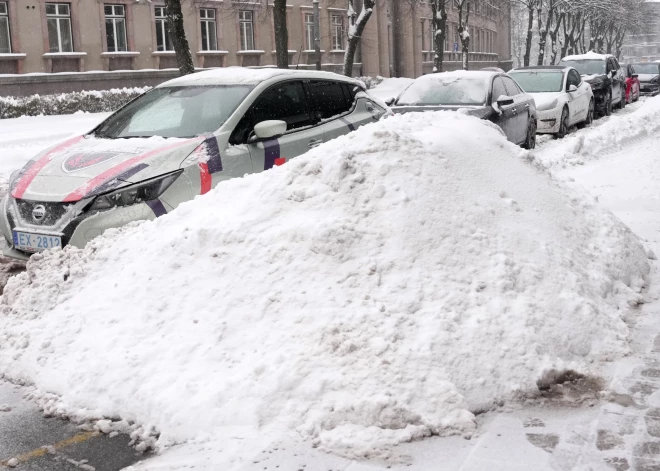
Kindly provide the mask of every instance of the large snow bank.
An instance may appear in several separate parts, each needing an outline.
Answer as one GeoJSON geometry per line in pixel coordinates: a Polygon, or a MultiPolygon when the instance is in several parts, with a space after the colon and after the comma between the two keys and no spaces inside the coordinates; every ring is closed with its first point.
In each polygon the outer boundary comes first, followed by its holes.
{"type": "Polygon", "coordinates": [[[602,124],[578,132],[571,136],[544,147],[536,152],[537,157],[547,166],[583,164],[585,161],[599,158],[603,155],[615,152],[634,141],[656,133],[660,130],[660,95],[646,100],[640,108],[631,113],[611,116],[602,124]]]}
{"type": "Polygon", "coordinates": [[[472,433],[475,426],[473,411],[536,389],[536,380],[546,368],[568,366],[597,374],[599,362],[627,352],[628,329],[622,318],[640,298],[638,292],[649,265],[636,236],[595,202],[554,181],[497,131],[474,118],[452,113],[422,113],[394,116],[327,143],[279,168],[226,183],[160,219],[108,232],[83,250],[71,248],[33,257],[26,272],[10,280],[3,297],[0,318],[0,373],[60,396],[42,396],[50,411],[76,417],[117,417],[158,429],[162,445],[192,440],[198,444],[186,464],[200,463],[214,452],[209,469],[228,469],[257,450],[253,442],[292,434],[312,441],[321,448],[352,456],[382,454],[390,445],[432,434],[472,433]]]}

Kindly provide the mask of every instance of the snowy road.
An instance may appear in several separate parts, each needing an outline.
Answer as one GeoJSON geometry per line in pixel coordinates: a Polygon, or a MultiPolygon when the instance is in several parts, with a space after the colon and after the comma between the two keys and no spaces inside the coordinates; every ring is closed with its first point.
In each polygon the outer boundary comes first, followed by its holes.
{"type": "MultiPolygon", "coordinates": [[[[657,283],[658,263],[654,262],[651,287],[643,294],[647,302],[626,319],[633,333],[630,356],[611,364],[611,383],[604,385],[586,381],[573,388],[559,389],[544,399],[518,404],[508,404],[499,410],[478,415],[479,431],[470,441],[460,437],[434,438],[397,447],[397,457],[389,463],[358,463],[319,452],[307,446],[279,443],[255,452],[254,457],[242,470],[285,469],[332,469],[352,471],[448,469],[453,470],[558,470],[569,469],[618,470],[660,470],[660,289],[657,283]],[[613,392],[603,398],[598,392],[602,387],[613,392]]],[[[660,255],[660,161],[657,157],[660,139],[657,132],[638,133],[622,148],[613,148],[599,156],[586,159],[578,165],[564,164],[559,158],[574,142],[543,137],[535,154],[552,166],[558,177],[574,179],[643,238],[650,249],[660,255]]],[[[22,399],[14,387],[0,382],[0,406],[8,402],[13,410],[0,413],[0,462],[12,456],[27,455],[45,445],[66,444],[56,454],[38,456],[25,462],[19,469],[61,470],[80,469],[91,465],[97,470],[118,470],[136,458],[123,437],[111,439],[96,436],[69,443],[70,438],[80,436],[80,429],[52,418],[44,420],[32,404],[22,399]]],[[[101,116],[79,115],[70,117],[29,118],[4,121],[0,127],[0,175],[6,175],[39,148],[92,126],[101,116]]],[[[569,139],[595,136],[600,127],[636,113],[642,103],[630,106],[613,117],[598,121],[594,127],[573,134],[569,139]]],[[[174,448],[168,455],[150,460],[153,469],[179,469],[185,465],[185,456],[179,462],[174,448]]]]}

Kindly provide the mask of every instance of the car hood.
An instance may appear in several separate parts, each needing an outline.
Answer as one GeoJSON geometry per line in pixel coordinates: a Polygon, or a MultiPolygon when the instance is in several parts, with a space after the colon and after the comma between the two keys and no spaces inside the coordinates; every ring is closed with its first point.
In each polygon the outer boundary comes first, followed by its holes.
{"type": "Polygon", "coordinates": [[[658,74],[638,74],[638,78],[640,82],[644,82],[647,83],[652,81],[658,77],[658,74]]]}
{"type": "Polygon", "coordinates": [[[551,103],[555,100],[563,96],[564,92],[545,92],[541,93],[529,93],[534,99],[537,108],[541,108],[551,103]]]}
{"type": "Polygon", "coordinates": [[[63,142],[43,151],[25,165],[11,180],[11,194],[15,198],[37,201],[60,202],[73,202],[177,170],[182,162],[205,138],[186,139],[153,137],[149,138],[103,139],[90,136],[78,136],[63,142]]]}
{"type": "Polygon", "coordinates": [[[585,74],[581,76],[584,81],[590,83],[599,83],[605,81],[607,77],[605,74],[585,74]]]}
{"type": "Polygon", "coordinates": [[[454,111],[463,113],[481,118],[485,118],[493,112],[492,107],[483,105],[479,106],[451,105],[426,105],[422,106],[392,106],[391,109],[394,114],[402,114],[412,112],[443,111],[454,111]]]}

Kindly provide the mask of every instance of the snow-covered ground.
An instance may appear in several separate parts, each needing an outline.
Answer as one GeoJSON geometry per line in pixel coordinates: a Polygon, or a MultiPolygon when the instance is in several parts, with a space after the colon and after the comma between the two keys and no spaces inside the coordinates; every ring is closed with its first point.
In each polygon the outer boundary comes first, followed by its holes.
{"type": "MultiPolygon", "coordinates": [[[[528,469],[531,462],[547,470],[553,450],[562,450],[561,463],[570,462],[579,446],[561,439],[568,423],[582,428],[599,414],[592,408],[569,414],[552,409],[560,424],[548,433],[524,433],[553,419],[517,420],[540,402],[536,380],[569,368],[584,375],[577,393],[597,400],[598,378],[617,378],[612,366],[636,348],[634,320],[645,310],[630,310],[644,299],[642,279],[648,272],[647,247],[575,182],[546,172],[539,162],[569,161],[562,141],[547,141],[531,155],[506,142],[499,132],[471,117],[445,113],[393,117],[326,144],[278,169],[227,183],[163,218],[110,233],[82,251],[74,249],[44,255],[8,284],[0,317],[0,374],[35,385],[34,398],[52,414],[96,421],[101,430],[123,429],[149,444],[158,431],[162,456],[139,465],[141,469],[260,469],[273,463],[317,469],[320,465],[353,470],[402,464],[426,470],[441,463],[447,469],[528,469]],[[395,446],[415,438],[456,434],[460,436],[395,446]],[[356,465],[342,457],[377,460],[356,465]]],[[[608,121],[631,119],[657,105],[650,100],[638,110],[608,121]]]]}

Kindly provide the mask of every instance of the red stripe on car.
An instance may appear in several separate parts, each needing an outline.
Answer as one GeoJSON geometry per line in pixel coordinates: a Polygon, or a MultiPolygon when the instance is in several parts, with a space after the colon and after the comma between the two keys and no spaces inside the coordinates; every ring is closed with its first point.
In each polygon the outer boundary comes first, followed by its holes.
{"type": "Polygon", "coordinates": [[[286,163],[286,158],[275,158],[274,161],[274,165],[276,166],[280,166],[286,163]]]}
{"type": "Polygon", "coordinates": [[[36,176],[50,161],[53,154],[61,151],[73,145],[81,140],[84,136],[77,136],[58,145],[49,151],[32,165],[19,180],[12,191],[12,197],[21,199],[28,187],[36,176]]]}
{"type": "Polygon", "coordinates": [[[212,178],[208,168],[208,163],[199,163],[200,173],[200,179],[201,187],[200,194],[204,194],[210,191],[211,188],[212,178]]]}
{"type": "Polygon", "coordinates": [[[177,142],[173,144],[150,151],[127,160],[116,166],[105,171],[92,179],[68,195],[62,202],[75,202],[82,199],[96,188],[116,176],[129,167],[136,163],[159,153],[189,144],[191,140],[187,140],[182,142],[177,142]]]}

